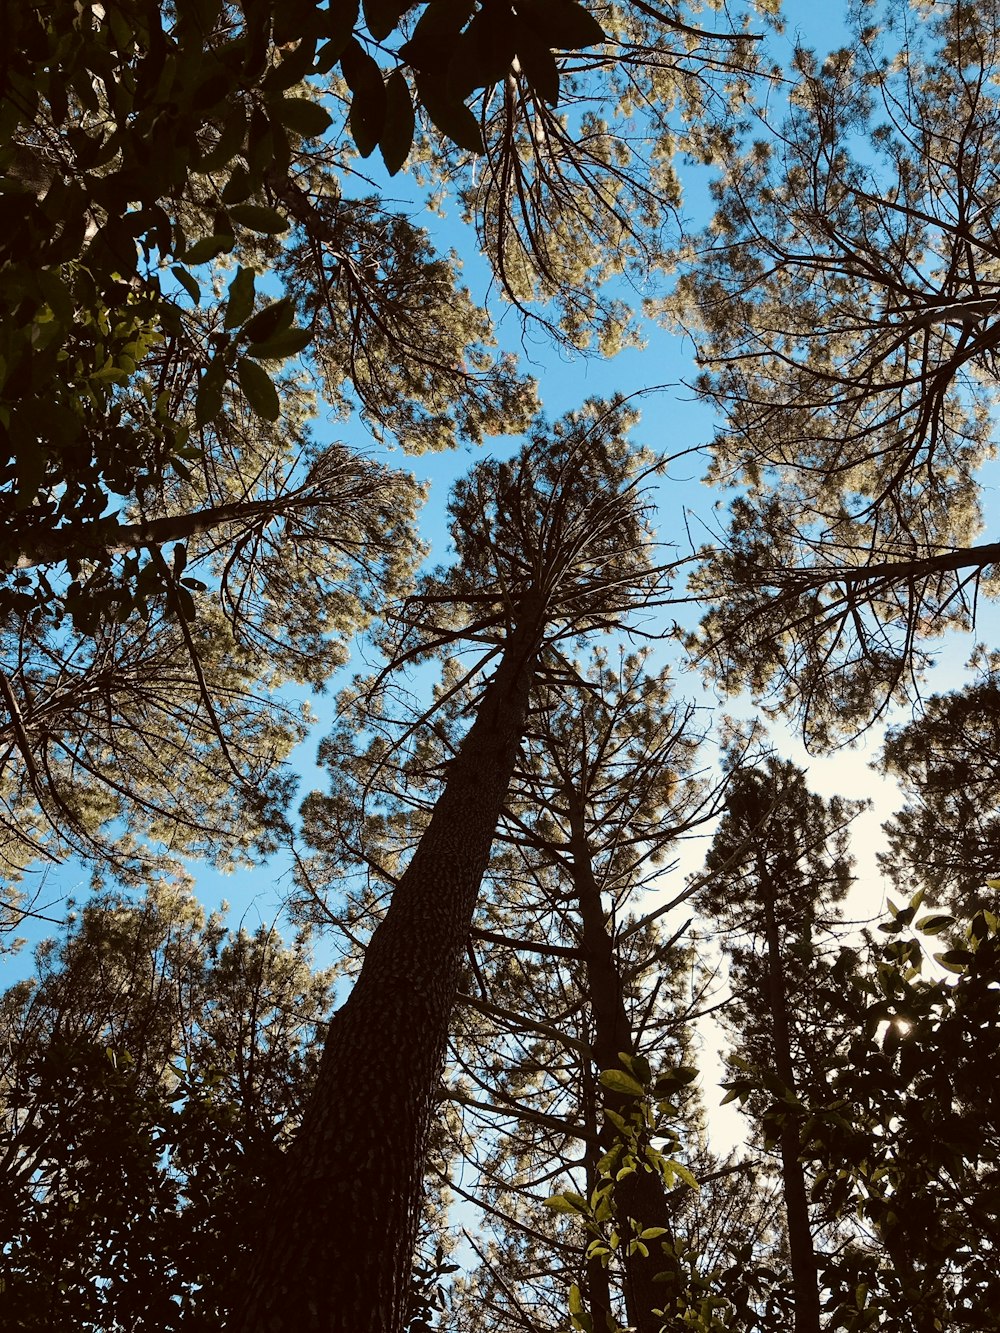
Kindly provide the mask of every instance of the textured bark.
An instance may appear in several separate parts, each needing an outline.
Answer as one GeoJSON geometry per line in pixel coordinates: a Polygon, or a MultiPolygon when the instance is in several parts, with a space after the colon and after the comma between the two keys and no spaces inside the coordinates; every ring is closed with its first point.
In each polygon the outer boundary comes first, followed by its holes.
{"type": "MultiPolygon", "coordinates": [[[[586,1298],[595,1333],[604,1333],[615,1326],[609,1275],[598,1255],[586,1260],[586,1298]]],[[[597,1164],[604,1153],[597,1140],[601,1131],[598,1118],[600,1112],[595,1084],[591,1079],[584,1078],[582,1090],[584,1121],[589,1136],[586,1149],[586,1165],[587,1195],[589,1199],[601,1182],[597,1164]]]]}
{"type": "MultiPolygon", "coordinates": [[[[598,883],[594,874],[579,798],[572,798],[576,808],[571,810],[571,840],[572,874],[581,918],[589,997],[594,1023],[594,1058],[599,1070],[620,1068],[620,1053],[635,1055],[635,1045],[625,1004],[623,979],[615,961],[613,939],[609,932],[598,883]]],[[[671,1211],[660,1176],[641,1170],[615,1184],[614,1196],[623,1248],[626,1306],[629,1323],[641,1333],[660,1333],[660,1329],[674,1327],[669,1317],[665,1320],[652,1313],[669,1305],[677,1285],[653,1280],[657,1275],[677,1268],[660,1250],[658,1241],[650,1242],[648,1257],[638,1252],[627,1255],[627,1244],[631,1237],[633,1220],[643,1227],[666,1226],[668,1240],[674,1240],[671,1211]]],[[[627,1117],[632,1107],[631,1099],[606,1089],[604,1093],[604,1107],[627,1117]]],[[[601,1134],[605,1149],[611,1146],[618,1132],[613,1125],[606,1123],[601,1134]]]]}
{"type": "Polygon", "coordinates": [[[69,526],[52,533],[28,534],[21,543],[15,565],[20,569],[74,559],[117,554],[147,546],[188,540],[228,523],[249,523],[261,518],[271,519],[284,513],[292,507],[287,498],[282,500],[240,501],[185,513],[144,520],[140,523],[122,524],[111,518],[69,526]]]}
{"type": "MultiPolygon", "coordinates": [[[[795,1333],[820,1333],[820,1308],[816,1260],[810,1223],[804,1172],[799,1156],[798,1133],[792,1124],[786,1123],[781,1127],[779,1145],[790,1258],[795,1299],[795,1333]]],[[[794,1094],[796,1087],[792,1057],[785,982],[779,935],[774,906],[774,896],[768,886],[766,867],[761,867],[760,881],[762,885],[767,949],[767,971],[774,1046],[775,1071],[786,1087],[794,1094]]]]}
{"type": "Polygon", "coordinates": [[[355,988],[331,1023],[317,1086],[269,1209],[269,1222],[254,1253],[244,1306],[232,1326],[243,1333],[398,1333],[403,1316],[418,1211],[427,1136],[438,1092],[450,1017],[477,896],[524,729],[542,626],[541,613],[524,617],[511,636],[473,724],[455,760],[427,828],[373,938],[355,988]]]}

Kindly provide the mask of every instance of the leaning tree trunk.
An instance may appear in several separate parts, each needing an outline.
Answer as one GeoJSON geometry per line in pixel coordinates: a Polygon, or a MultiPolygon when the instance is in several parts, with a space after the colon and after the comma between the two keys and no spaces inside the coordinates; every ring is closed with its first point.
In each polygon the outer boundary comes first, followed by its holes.
{"type": "Polygon", "coordinates": [[[253,1254],[244,1303],[232,1327],[249,1333],[399,1333],[405,1309],[427,1137],[438,1094],[451,1013],[476,901],[525,725],[542,626],[541,614],[524,617],[513,631],[472,726],[450,768],[448,779],[418,846],[369,945],[362,970],[350,996],[331,1022],[317,1083],[253,1254]]]}
{"type": "MultiPolygon", "coordinates": [[[[816,1260],[810,1223],[804,1171],[799,1154],[799,1135],[794,1123],[786,1118],[781,1124],[779,1140],[782,1179],[795,1304],[794,1333],[820,1333],[820,1306],[816,1260]]],[[[774,1071],[793,1095],[796,1090],[788,1015],[787,996],[779,933],[774,906],[774,896],[765,873],[761,877],[767,949],[767,973],[774,1045],[774,1071]]]]}
{"type": "MultiPolygon", "coordinates": [[[[614,948],[592,864],[579,797],[571,794],[571,871],[581,917],[583,950],[594,1030],[594,1059],[599,1070],[621,1068],[620,1054],[635,1055],[635,1044],[624,1000],[624,984],[614,956],[614,948]]],[[[614,1195],[621,1237],[625,1282],[625,1301],[629,1323],[640,1333],[654,1333],[677,1327],[669,1310],[677,1296],[680,1276],[677,1260],[662,1253],[656,1240],[649,1243],[649,1255],[627,1254],[633,1221],[643,1228],[660,1225],[667,1229],[667,1241],[674,1242],[672,1211],[660,1176],[642,1169],[615,1184],[614,1195]],[[665,1318],[653,1314],[654,1309],[665,1309],[665,1318]]],[[[627,1117],[633,1105],[632,1100],[607,1088],[603,1092],[604,1107],[627,1117]]],[[[605,1151],[613,1143],[618,1131],[606,1121],[601,1136],[605,1151]]]]}

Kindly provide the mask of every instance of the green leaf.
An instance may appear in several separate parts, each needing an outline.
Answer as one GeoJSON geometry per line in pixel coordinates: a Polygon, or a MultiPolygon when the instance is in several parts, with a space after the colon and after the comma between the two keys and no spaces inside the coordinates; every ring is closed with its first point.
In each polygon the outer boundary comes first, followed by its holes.
{"type": "Polygon", "coordinates": [[[222,253],[228,253],[235,246],[235,237],[231,234],[219,234],[202,238],[185,248],[184,254],[177,256],[190,266],[196,266],[209,261],[222,253]]]}
{"type": "Polygon", "coordinates": [[[641,1082],[645,1085],[651,1083],[652,1073],[649,1061],[642,1055],[631,1055],[625,1052],[619,1052],[619,1058],[623,1066],[641,1082]]]}
{"type": "Polygon", "coordinates": [[[257,415],[268,421],[276,421],[280,415],[280,401],[277,391],[265,369],[254,361],[241,357],[236,365],[240,385],[251,407],[257,415]]]}
{"type": "Polygon", "coordinates": [[[263,360],[281,360],[296,354],[309,344],[312,337],[311,330],[294,327],[280,331],[268,339],[254,343],[250,349],[254,357],[263,360]]]}
{"type": "Polygon", "coordinates": [[[411,6],[412,0],[364,0],[363,7],[366,23],[373,38],[380,41],[391,35],[398,23],[400,18],[411,6]]]}
{"type": "Polygon", "coordinates": [[[644,1096],[644,1089],[639,1082],[623,1070],[607,1070],[600,1073],[600,1082],[603,1087],[619,1094],[638,1098],[644,1096]]]}
{"type": "Polygon", "coordinates": [[[622,1155],[623,1151],[623,1144],[619,1142],[613,1145],[611,1149],[598,1160],[597,1167],[598,1173],[604,1175],[610,1174],[615,1165],[622,1155]]]}
{"type": "Polygon", "coordinates": [[[580,1289],[578,1285],[572,1284],[569,1289],[568,1298],[568,1304],[569,1312],[574,1315],[582,1313],[585,1307],[580,1289]]]}
{"type": "Polygon", "coordinates": [[[385,84],[386,102],[385,120],[378,146],[386,168],[390,175],[395,175],[404,165],[412,145],[415,123],[412,101],[406,79],[399,70],[394,70],[385,84]]]}
{"type": "Polygon", "coordinates": [[[252,313],[255,296],[255,274],[253,270],[241,266],[230,285],[228,299],[224,317],[224,328],[230,330],[242,324],[252,313]]]}
{"type": "Polygon", "coordinates": [[[921,918],[915,922],[915,928],[929,935],[937,934],[955,924],[955,919],[952,915],[944,913],[931,913],[921,918]]]}
{"type": "Polygon", "coordinates": [[[202,376],[197,393],[195,405],[195,422],[200,427],[206,425],[214,419],[222,410],[225,375],[225,366],[222,360],[216,359],[208,367],[202,376]]]}
{"type": "Polygon", "coordinates": [[[259,205],[242,203],[231,206],[228,211],[231,218],[243,226],[261,234],[278,234],[288,230],[290,225],[289,219],[275,209],[259,205]]]}
{"type": "Polygon", "coordinates": [[[567,1214],[578,1214],[580,1210],[568,1199],[563,1195],[558,1194],[547,1198],[543,1201],[543,1205],[555,1212],[567,1214]]]}
{"type": "Polygon", "coordinates": [[[473,0],[430,0],[415,28],[412,37],[400,49],[399,54],[414,69],[426,74],[441,76],[446,74],[462,30],[475,9],[473,0]]]}
{"type": "Polygon", "coordinates": [[[698,1181],[689,1169],[679,1162],[671,1161],[671,1165],[673,1174],[691,1188],[697,1191],[700,1187],[698,1181]]]}
{"type": "Polygon", "coordinates": [[[606,41],[606,35],[599,23],[587,9],[571,0],[518,0],[517,7],[518,14],[542,39],[551,48],[565,50],[579,49],[606,41]]]}
{"type": "Polygon", "coordinates": [[[493,5],[479,10],[456,43],[447,70],[448,84],[453,95],[462,101],[474,90],[481,87],[491,87],[505,78],[513,63],[518,23],[509,6],[493,5]]]}
{"type": "Polygon", "coordinates": [[[341,58],[341,70],[353,95],[349,119],[351,134],[362,157],[368,157],[378,144],[386,118],[386,91],[379,65],[353,37],[346,47],[341,58]]]}
{"type": "Polygon", "coordinates": [[[534,92],[551,105],[556,105],[559,99],[560,83],[559,70],[552,52],[533,29],[521,23],[516,32],[516,53],[523,75],[534,92]]]}
{"type": "Polygon", "coordinates": [[[184,289],[196,305],[200,304],[201,292],[200,284],[187,270],[179,266],[172,266],[171,273],[184,289]]]}
{"type": "Polygon", "coordinates": [[[422,104],[435,127],[447,138],[463,149],[481,155],[485,152],[480,126],[470,109],[452,93],[445,77],[421,74],[418,70],[415,74],[415,82],[422,104]]]}
{"type": "Polygon", "coordinates": [[[269,108],[271,116],[282,125],[305,138],[316,138],[322,136],[332,123],[332,118],[323,106],[309,98],[284,98],[273,101],[269,108]]]}
{"type": "Polygon", "coordinates": [[[654,1226],[641,1230],[639,1233],[640,1238],[645,1240],[656,1239],[663,1235],[667,1234],[668,1229],[661,1226],[654,1226]]]}
{"type": "Polygon", "coordinates": [[[242,334],[251,342],[263,342],[289,326],[294,318],[294,304],[290,298],[282,298],[266,306],[249,320],[242,330],[242,334]]]}

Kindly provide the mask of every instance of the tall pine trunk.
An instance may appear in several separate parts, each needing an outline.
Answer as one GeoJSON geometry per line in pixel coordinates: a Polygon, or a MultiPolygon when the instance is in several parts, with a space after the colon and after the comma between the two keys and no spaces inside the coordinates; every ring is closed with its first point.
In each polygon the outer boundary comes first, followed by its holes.
{"type": "MultiPolygon", "coordinates": [[[[594,1030],[594,1059],[600,1071],[621,1067],[620,1054],[635,1055],[636,1049],[624,999],[624,984],[614,956],[614,948],[592,863],[584,826],[582,801],[570,792],[572,877],[581,917],[583,950],[594,1030]]],[[[676,1296],[679,1278],[676,1260],[672,1261],[660,1251],[658,1242],[650,1241],[648,1257],[638,1252],[627,1254],[634,1220],[641,1228],[660,1226],[667,1228],[667,1240],[673,1241],[673,1218],[660,1175],[640,1170],[615,1184],[614,1196],[621,1237],[625,1282],[625,1301],[629,1324],[640,1333],[655,1333],[676,1327],[668,1310],[676,1296]],[[673,1281],[654,1282],[655,1276],[672,1272],[673,1281]],[[665,1320],[653,1314],[653,1309],[667,1309],[665,1320]]],[[[604,1107],[627,1117],[633,1105],[630,1099],[609,1089],[604,1089],[604,1107]]],[[[618,1134],[614,1126],[606,1121],[602,1131],[603,1148],[608,1149],[618,1134]]]]}
{"type": "MultiPolygon", "coordinates": [[[[798,1131],[787,1119],[780,1128],[779,1146],[790,1259],[795,1299],[795,1333],[820,1333],[820,1308],[816,1261],[809,1215],[804,1172],[800,1158],[798,1131]]],[[[774,1043],[775,1072],[793,1095],[796,1091],[782,953],[774,903],[765,868],[761,876],[767,950],[767,974],[774,1043]]]]}
{"type": "Polygon", "coordinates": [[[403,1319],[419,1208],[425,1150],[445,1056],[448,1026],[477,897],[524,730],[543,623],[542,613],[534,611],[515,627],[419,844],[368,947],[363,967],[350,997],[331,1022],[316,1088],[269,1205],[267,1220],[252,1256],[245,1299],[232,1327],[242,1333],[399,1333],[403,1319]]]}

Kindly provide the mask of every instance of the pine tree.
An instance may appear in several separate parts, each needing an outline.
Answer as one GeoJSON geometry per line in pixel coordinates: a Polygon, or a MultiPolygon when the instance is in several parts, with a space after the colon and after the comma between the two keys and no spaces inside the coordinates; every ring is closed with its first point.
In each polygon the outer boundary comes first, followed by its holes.
{"type": "Polygon", "coordinates": [[[319,1081],[257,1246],[238,1328],[397,1329],[417,1220],[422,1166],[458,980],[480,884],[528,718],[533,687],[563,642],[618,623],[633,610],[662,596],[665,571],[653,565],[640,485],[652,462],[628,447],[622,434],[631,423],[619,404],[594,403],[534,437],[511,463],[482,463],[456,490],[451,506],[456,565],[432,575],[401,608],[395,623],[393,664],[398,667],[470,641],[482,647],[479,670],[489,663],[493,672],[470,707],[472,718],[412,856],[394,888],[389,909],[373,934],[351,995],[332,1020],[319,1081]]]}
{"type": "Polygon", "coordinates": [[[787,114],[753,142],[737,141],[715,190],[718,207],[709,232],[691,244],[697,258],[680,284],[673,312],[694,334],[703,371],[698,388],[726,414],[713,445],[713,479],[741,491],[698,584],[709,605],[698,649],[732,688],[772,689],[779,704],[801,711],[809,738],[823,745],[881,715],[891,697],[904,694],[927,664],[926,636],[973,623],[977,591],[989,593],[997,545],[976,542],[984,522],[978,471],[993,449],[990,405],[996,386],[996,241],[993,230],[1000,109],[993,74],[1000,55],[996,6],[956,1],[895,22],[890,4],[881,23],[866,12],[847,45],[823,59],[799,49],[787,114]]]}
{"type": "Polygon", "coordinates": [[[883,766],[899,783],[907,797],[906,805],[884,826],[888,845],[879,860],[907,898],[916,886],[925,889],[930,902],[944,905],[966,917],[978,907],[992,907],[992,894],[983,890],[984,880],[1000,866],[1000,823],[997,808],[997,757],[1000,752],[1000,683],[994,654],[981,659],[978,677],[963,689],[926,699],[922,713],[905,725],[891,729],[884,745],[883,766]]]}
{"type": "MultiPolygon", "coordinates": [[[[851,884],[851,860],[847,848],[847,825],[859,806],[837,798],[827,803],[807,790],[804,773],[791,764],[770,758],[764,766],[734,772],[726,799],[726,810],[705,862],[708,882],[695,899],[700,910],[718,923],[729,962],[733,999],[725,1018],[735,1037],[733,1057],[737,1069],[749,1070],[778,1102],[769,1126],[779,1155],[794,1303],[795,1333],[820,1333],[819,1263],[795,1113],[800,1083],[823,1075],[823,1059],[830,1047],[821,1007],[817,1007],[817,978],[823,972],[822,931],[834,925],[833,914],[851,884]]],[[[754,1106],[755,1116],[763,1115],[767,1102],[754,1106]]]]}

